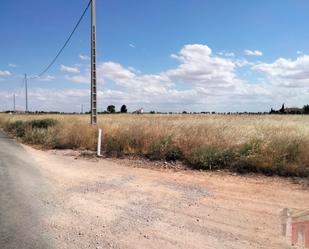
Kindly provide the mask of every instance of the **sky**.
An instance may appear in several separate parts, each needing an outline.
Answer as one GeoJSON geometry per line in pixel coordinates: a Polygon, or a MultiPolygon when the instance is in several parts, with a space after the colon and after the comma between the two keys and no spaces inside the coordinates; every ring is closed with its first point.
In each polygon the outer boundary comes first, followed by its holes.
{"type": "MultiPolygon", "coordinates": [[[[234,0],[158,0],[154,1],[132,0],[97,0],[97,61],[98,83],[98,111],[106,110],[107,105],[114,104],[118,110],[122,104],[126,104],[130,112],[142,107],[147,111],[212,111],[225,112],[248,111],[269,111],[271,107],[279,109],[283,103],[290,107],[301,107],[309,102],[309,0],[262,0],[256,1],[234,0]]],[[[30,76],[38,75],[50,62],[60,49],[87,5],[88,0],[13,0],[0,2],[0,111],[13,109],[13,94],[16,94],[16,109],[25,110],[25,91],[23,79],[25,73],[30,76]]],[[[82,104],[87,111],[90,105],[90,8],[67,47],[50,70],[40,78],[28,81],[29,110],[80,112],[82,104]]]]}

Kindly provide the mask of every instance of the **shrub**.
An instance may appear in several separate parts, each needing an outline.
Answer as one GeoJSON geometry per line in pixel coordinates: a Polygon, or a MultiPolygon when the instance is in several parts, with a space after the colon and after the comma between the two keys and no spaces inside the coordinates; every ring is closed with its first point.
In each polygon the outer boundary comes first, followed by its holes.
{"type": "Polygon", "coordinates": [[[187,159],[189,163],[193,168],[202,169],[207,169],[211,170],[214,169],[218,169],[229,168],[234,159],[237,157],[236,153],[233,149],[229,149],[217,147],[209,145],[205,145],[197,148],[193,148],[192,152],[187,159]]]}
{"type": "Polygon", "coordinates": [[[46,140],[48,136],[48,128],[56,125],[58,121],[51,119],[40,119],[42,120],[38,120],[22,121],[18,120],[13,122],[7,122],[4,128],[4,130],[13,135],[21,139],[23,142],[31,144],[37,144],[42,145],[46,144],[46,140]]]}
{"type": "Polygon", "coordinates": [[[9,122],[8,121],[4,127],[4,130],[10,133],[15,136],[20,137],[24,137],[25,133],[25,127],[26,129],[25,122],[21,121],[16,121],[11,123],[9,122]]]}
{"type": "Polygon", "coordinates": [[[149,146],[148,151],[146,154],[147,157],[152,160],[162,160],[162,159],[170,161],[174,161],[179,160],[183,158],[183,154],[181,150],[174,144],[171,137],[166,137],[168,138],[163,138],[153,141],[153,143],[149,146]]]}
{"type": "Polygon", "coordinates": [[[57,120],[52,119],[48,118],[47,119],[33,120],[26,122],[26,123],[30,124],[33,129],[35,128],[42,129],[48,129],[46,128],[54,126],[58,123],[57,120]]]}
{"type": "Polygon", "coordinates": [[[24,136],[22,137],[22,141],[29,144],[45,145],[47,139],[48,133],[47,129],[44,129],[34,128],[32,129],[27,129],[24,136]]]}

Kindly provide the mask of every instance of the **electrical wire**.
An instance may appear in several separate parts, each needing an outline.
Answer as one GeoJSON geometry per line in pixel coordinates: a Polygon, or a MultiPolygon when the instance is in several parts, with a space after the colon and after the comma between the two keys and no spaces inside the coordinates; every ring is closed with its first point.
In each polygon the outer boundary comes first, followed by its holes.
{"type": "Polygon", "coordinates": [[[73,35],[81,22],[87,11],[89,7],[92,2],[92,0],[90,0],[87,5],[87,6],[79,19],[73,30],[70,34],[66,41],[57,54],[44,70],[37,76],[35,76],[28,79],[34,79],[39,78],[44,74],[51,68],[63,51],[68,44],[73,35]]]}

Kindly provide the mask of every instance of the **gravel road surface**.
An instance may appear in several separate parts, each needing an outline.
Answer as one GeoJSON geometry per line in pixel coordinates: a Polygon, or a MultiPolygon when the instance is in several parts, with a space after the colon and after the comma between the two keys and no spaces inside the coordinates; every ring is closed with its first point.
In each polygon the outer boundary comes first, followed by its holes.
{"type": "Polygon", "coordinates": [[[72,248],[81,249],[85,248],[152,249],[162,248],[167,249],[212,249],[289,248],[280,234],[280,210],[285,207],[296,209],[309,207],[309,193],[308,188],[285,179],[256,176],[241,176],[220,172],[216,173],[166,169],[154,169],[154,164],[145,162],[144,168],[140,167],[141,163],[133,160],[84,158],[71,151],[40,151],[27,146],[21,145],[1,134],[0,139],[0,249],[72,248]]]}

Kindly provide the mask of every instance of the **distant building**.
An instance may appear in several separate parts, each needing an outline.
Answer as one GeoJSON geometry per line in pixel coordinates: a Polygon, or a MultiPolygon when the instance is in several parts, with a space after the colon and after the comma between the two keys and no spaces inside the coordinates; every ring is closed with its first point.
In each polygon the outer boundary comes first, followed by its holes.
{"type": "Polygon", "coordinates": [[[281,213],[282,223],[282,235],[285,236],[289,244],[298,248],[309,248],[309,209],[301,210],[303,211],[291,211],[287,209],[283,209],[281,213]]]}
{"type": "Polygon", "coordinates": [[[143,114],[144,112],[143,108],[141,108],[137,110],[132,113],[139,114],[143,114]]]}
{"type": "Polygon", "coordinates": [[[285,112],[288,114],[302,114],[303,113],[303,109],[301,108],[294,107],[290,108],[285,108],[285,112]]]}
{"type": "Polygon", "coordinates": [[[281,108],[278,110],[273,110],[275,109],[271,108],[270,114],[304,114],[304,110],[303,108],[299,108],[295,107],[286,108],[284,104],[283,104],[281,108]]]}

